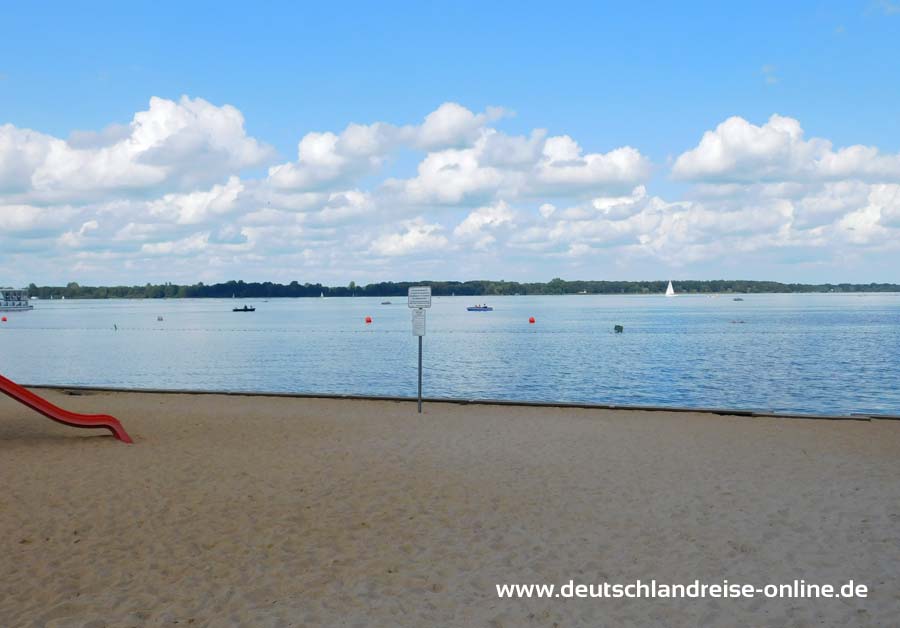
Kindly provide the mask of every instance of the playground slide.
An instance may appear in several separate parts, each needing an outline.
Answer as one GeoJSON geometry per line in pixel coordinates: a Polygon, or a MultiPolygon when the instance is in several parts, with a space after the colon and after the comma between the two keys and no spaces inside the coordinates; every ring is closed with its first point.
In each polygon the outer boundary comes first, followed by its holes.
{"type": "Polygon", "coordinates": [[[133,441],[116,418],[106,415],[90,415],[74,413],[61,408],[10,380],[0,375],[0,391],[52,420],[72,427],[93,428],[104,428],[110,430],[117,440],[127,443],[132,443],[133,441]]]}

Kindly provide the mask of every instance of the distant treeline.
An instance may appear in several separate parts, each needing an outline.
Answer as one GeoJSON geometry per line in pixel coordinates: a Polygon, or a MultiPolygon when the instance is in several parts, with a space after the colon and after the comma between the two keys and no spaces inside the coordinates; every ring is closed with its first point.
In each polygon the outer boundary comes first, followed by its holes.
{"type": "MultiPolygon", "coordinates": [[[[557,278],[549,282],[539,283],[526,283],[484,280],[460,282],[436,281],[404,282],[380,282],[358,287],[353,281],[346,287],[327,286],[294,281],[289,284],[232,281],[209,285],[198,283],[193,285],[149,284],[142,286],[83,286],[73,282],[63,287],[29,285],[27,294],[44,299],[64,297],[68,299],[89,298],[94,299],[117,298],[248,298],[369,296],[376,297],[404,297],[411,285],[431,285],[435,296],[463,295],[480,296],[503,295],[557,295],[582,293],[593,294],[652,294],[665,292],[667,281],[567,281],[557,278]]],[[[676,293],[716,293],[883,292],[900,292],[900,284],[873,283],[867,284],[787,284],[769,281],[725,280],[687,280],[674,282],[676,293]]]]}

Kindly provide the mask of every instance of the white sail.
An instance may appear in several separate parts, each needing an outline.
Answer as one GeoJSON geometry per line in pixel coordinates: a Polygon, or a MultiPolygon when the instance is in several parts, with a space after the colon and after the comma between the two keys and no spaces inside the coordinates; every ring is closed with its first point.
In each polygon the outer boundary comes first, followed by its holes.
{"type": "Polygon", "coordinates": [[[665,296],[669,297],[673,297],[676,296],[671,280],[670,282],[669,280],[668,285],[666,291],[665,296]]]}

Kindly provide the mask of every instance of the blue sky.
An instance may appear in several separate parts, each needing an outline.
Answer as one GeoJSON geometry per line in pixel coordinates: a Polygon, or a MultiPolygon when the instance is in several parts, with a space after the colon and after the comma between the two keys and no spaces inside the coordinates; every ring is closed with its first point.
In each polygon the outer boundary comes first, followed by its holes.
{"type": "MultiPolygon", "coordinates": [[[[838,149],[858,145],[873,147],[885,159],[900,152],[900,3],[592,3],[314,4],[157,3],[7,4],[0,20],[0,123],[66,141],[74,132],[132,125],[153,97],[176,103],[184,96],[239,111],[245,135],[268,149],[184,180],[170,176],[181,161],[166,162],[167,175],[149,185],[106,185],[89,193],[90,182],[67,179],[53,185],[81,190],[78,195],[0,188],[0,214],[7,213],[5,238],[16,237],[16,262],[41,276],[14,271],[15,280],[141,281],[223,279],[247,272],[246,279],[375,280],[427,276],[458,279],[485,276],[620,278],[746,276],[787,280],[899,280],[883,263],[899,257],[889,241],[896,226],[891,188],[871,188],[900,183],[887,160],[875,176],[861,164],[810,177],[812,166],[783,162],[786,174],[744,178],[723,204],[723,172],[701,168],[674,174],[673,164],[725,121],[736,116],[766,134],[773,113],[799,122],[805,139],[822,138],[838,149]],[[505,174],[499,187],[469,195],[383,195],[386,179],[411,179],[428,154],[471,147],[486,128],[514,138],[545,128],[547,137],[570,136],[585,154],[607,155],[623,146],[636,149],[649,167],[573,190],[511,188],[505,174]],[[369,164],[313,189],[294,182],[292,192],[326,195],[311,204],[283,202],[272,225],[284,225],[289,213],[297,239],[269,244],[259,230],[266,180],[274,165],[298,161],[298,142],[311,131],[340,133],[349,123],[415,126],[444,103],[455,103],[476,115],[501,106],[507,113],[483,119],[479,132],[438,142],[397,138],[369,164]],[[140,202],[181,202],[170,195],[205,194],[236,175],[244,188],[234,206],[194,224],[197,231],[153,223],[140,202]],[[661,220],[680,211],[680,223],[702,221],[714,212],[731,216],[718,252],[693,240],[680,242],[693,253],[677,258],[671,231],[662,233],[661,220]],[[308,227],[333,195],[351,191],[366,195],[352,224],[321,229],[308,227]],[[612,214],[587,216],[584,207],[607,206],[639,186],[664,206],[613,211],[633,224],[606,224],[612,214]],[[797,207],[842,194],[846,211],[829,214],[834,233],[811,232],[797,207]],[[184,259],[185,242],[216,241],[222,231],[245,248],[214,251],[197,244],[192,259],[184,259]],[[882,205],[866,214],[870,237],[861,238],[861,226],[842,239],[837,222],[859,223],[875,193],[882,205]],[[170,278],[140,260],[151,252],[171,251],[170,278]],[[789,227],[754,213],[749,226],[736,224],[740,211],[779,212],[789,227]],[[775,184],[796,186],[778,198],[796,209],[757,207],[775,196],[775,184]],[[451,238],[467,216],[484,209],[463,231],[474,234],[468,243],[451,238]],[[555,224],[541,224],[536,217],[541,205],[554,205],[555,224]],[[94,234],[64,248],[58,242],[68,233],[94,234]],[[326,247],[348,251],[348,257],[313,255],[326,247]],[[756,238],[765,223],[782,238],[756,238]],[[472,267],[458,261],[475,249],[480,259],[472,267]],[[534,231],[557,232],[556,240],[540,242],[534,231]],[[114,202],[131,204],[126,215],[108,209],[114,202]],[[138,230],[145,235],[130,244],[124,234],[138,230]],[[587,231],[597,234],[584,242],[570,235],[587,231]],[[55,259],[78,259],[63,270],[55,259]],[[109,269],[111,259],[123,262],[125,270],[109,269]]],[[[730,167],[754,172],[755,148],[743,146],[730,167]]],[[[747,139],[737,127],[731,140],[747,139]]],[[[154,220],[165,222],[158,204],[154,220]]]]}

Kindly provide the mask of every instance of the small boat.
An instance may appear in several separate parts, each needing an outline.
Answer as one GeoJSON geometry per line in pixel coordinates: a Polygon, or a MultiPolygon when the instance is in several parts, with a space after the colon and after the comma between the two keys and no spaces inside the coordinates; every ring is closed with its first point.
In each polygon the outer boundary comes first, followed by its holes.
{"type": "Polygon", "coordinates": [[[672,297],[676,296],[671,280],[670,282],[669,280],[668,285],[665,294],[666,297],[672,297]]]}
{"type": "Polygon", "coordinates": [[[734,299],[733,297],[733,301],[744,301],[744,299],[739,297],[735,297],[734,299]]]}
{"type": "Polygon", "coordinates": [[[586,295],[588,294],[587,290],[582,290],[580,291],[579,291],[575,294],[582,295],[586,295]]]}
{"type": "Polygon", "coordinates": [[[244,305],[242,308],[233,308],[232,312],[254,312],[256,307],[244,305]]]}
{"type": "Polygon", "coordinates": [[[474,312],[482,312],[493,311],[492,307],[485,305],[477,305],[475,306],[471,306],[467,307],[467,311],[474,312]]]}
{"type": "Polygon", "coordinates": [[[381,305],[391,305],[391,301],[383,301],[382,300],[381,305]]]}

